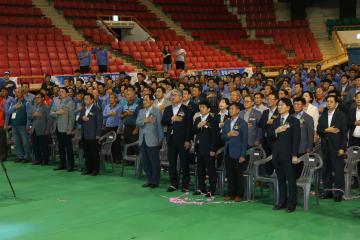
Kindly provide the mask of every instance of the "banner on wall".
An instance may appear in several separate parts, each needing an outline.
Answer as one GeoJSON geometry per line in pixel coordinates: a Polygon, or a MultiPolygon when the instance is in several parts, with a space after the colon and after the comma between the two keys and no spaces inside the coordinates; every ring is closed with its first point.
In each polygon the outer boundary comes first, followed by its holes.
{"type": "MultiPolygon", "coordinates": [[[[253,68],[249,67],[247,68],[241,68],[221,69],[217,69],[218,75],[219,76],[221,77],[226,76],[230,74],[241,74],[245,72],[247,72],[250,77],[253,73],[253,68]]],[[[51,80],[55,83],[60,86],[63,86],[65,78],[72,77],[68,75],[59,75],[57,76],[52,76],[51,80]]],[[[214,69],[207,69],[205,70],[193,70],[187,71],[191,74],[196,75],[205,75],[212,76],[213,70],[214,69]]],[[[103,76],[108,76],[113,80],[115,80],[118,76],[119,78],[119,73],[110,73],[108,74],[103,74],[103,76]]],[[[81,77],[86,83],[90,77],[94,77],[96,75],[92,74],[85,74],[81,75],[81,77]]],[[[131,77],[131,79],[136,78],[137,72],[131,72],[126,74],[131,77]]]]}

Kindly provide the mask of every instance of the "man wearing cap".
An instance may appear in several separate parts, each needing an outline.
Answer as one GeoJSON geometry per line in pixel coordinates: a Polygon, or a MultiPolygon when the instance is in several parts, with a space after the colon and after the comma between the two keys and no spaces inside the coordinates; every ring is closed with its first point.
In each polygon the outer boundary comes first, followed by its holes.
{"type": "Polygon", "coordinates": [[[189,175],[189,165],[187,160],[185,156],[185,150],[190,149],[190,144],[192,133],[192,118],[191,114],[189,110],[186,106],[182,104],[182,93],[179,89],[174,89],[171,93],[171,99],[172,105],[166,107],[163,114],[162,120],[162,124],[167,127],[167,136],[166,134],[168,149],[169,171],[171,184],[167,190],[169,192],[175,191],[178,187],[179,181],[178,177],[177,164],[177,158],[180,157],[180,166],[182,174],[182,192],[188,192],[188,186],[190,178],[189,175]]]}

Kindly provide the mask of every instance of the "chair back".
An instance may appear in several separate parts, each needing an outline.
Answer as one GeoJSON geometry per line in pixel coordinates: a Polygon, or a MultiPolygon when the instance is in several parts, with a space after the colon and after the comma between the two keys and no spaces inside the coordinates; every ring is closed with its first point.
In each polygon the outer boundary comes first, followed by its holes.
{"type": "Polygon", "coordinates": [[[251,172],[252,174],[254,167],[254,162],[255,162],[259,160],[264,159],[266,156],[266,154],[263,148],[259,147],[252,147],[254,148],[250,148],[247,153],[249,156],[249,160],[246,172],[250,173],[251,172]]]}
{"type": "Polygon", "coordinates": [[[319,154],[315,153],[308,153],[303,155],[302,155],[299,160],[304,163],[303,169],[300,177],[299,180],[303,182],[307,182],[311,183],[314,176],[315,171],[316,171],[322,168],[323,164],[322,158],[321,158],[319,154]]]}

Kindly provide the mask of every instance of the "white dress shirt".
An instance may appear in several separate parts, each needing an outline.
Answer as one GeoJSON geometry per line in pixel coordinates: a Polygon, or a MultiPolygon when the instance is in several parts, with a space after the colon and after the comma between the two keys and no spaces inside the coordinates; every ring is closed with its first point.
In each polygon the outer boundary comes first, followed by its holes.
{"type": "MultiPolygon", "coordinates": [[[[360,126],[356,126],[353,133],[353,137],[360,138],[360,126]]],[[[360,120],[360,110],[358,107],[356,110],[356,121],[360,120]]]]}
{"type": "Polygon", "coordinates": [[[172,106],[173,116],[176,116],[177,115],[180,108],[182,104],[180,103],[181,104],[173,105],[172,106]]]}
{"type": "Polygon", "coordinates": [[[87,115],[89,114],[91,109],[93,105],[94,104],[90,105],[89,107],[85,107],[86,111],[85,112],[85,116],[89,116],[87,115]]]}
{"type": "Polygon", "coordinates": [[[333,112],[328,111],[328,127],[331,127],[331,124],[332,120],[335,110],[331,111],[333,112]]]}
{"type": "Polygon", "coordinates": [[[238,115],[235,119],[231,120],[230,129],[231,130],[233,130],[235,124],[238,119],[238,115]]]}

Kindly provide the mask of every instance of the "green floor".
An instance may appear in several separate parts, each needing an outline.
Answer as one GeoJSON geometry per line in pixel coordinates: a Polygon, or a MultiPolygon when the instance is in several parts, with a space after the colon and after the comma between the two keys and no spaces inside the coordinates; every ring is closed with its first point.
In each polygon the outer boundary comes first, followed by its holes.
{"type": "Polygon", "coordinates": [[[82,176],[77,172],[70,173],[52,171],[52,167],[33,166],[28,164],[17,164],[10,162],[5,162],[18,196],[15,200],[10,191],[2,170],[0,170],[0,240],[19,239],[23,240],[32,239],[39,240],[74,239],[152,239],[156,240],[167,239],[257,239],[261,240],[272,239],[299,239],[304,240],[317,239],[358,239],[360,234],[360,214],[353,212],[360,208],[360,199],[344,202],[337,204],[330,200],[322,200],[320,206],[314,205],[312,200],[310,212],[304,213],[300,207],[294,214],[288,214],[282,211],[274,212],[270,203],[259,201],[250,203],[228,204],[219,203],[199,206],[193,205],[177,205],[169,202],[164,196],[171,197],[181,195],[177,193],[169,194],[165,192],[165,182],[159,189],[153,190],[140,188],[143,180],[135,179],[128,170],[126,177],[119,177],[117,173],[102,175],[96,177],[82,176]]]}

